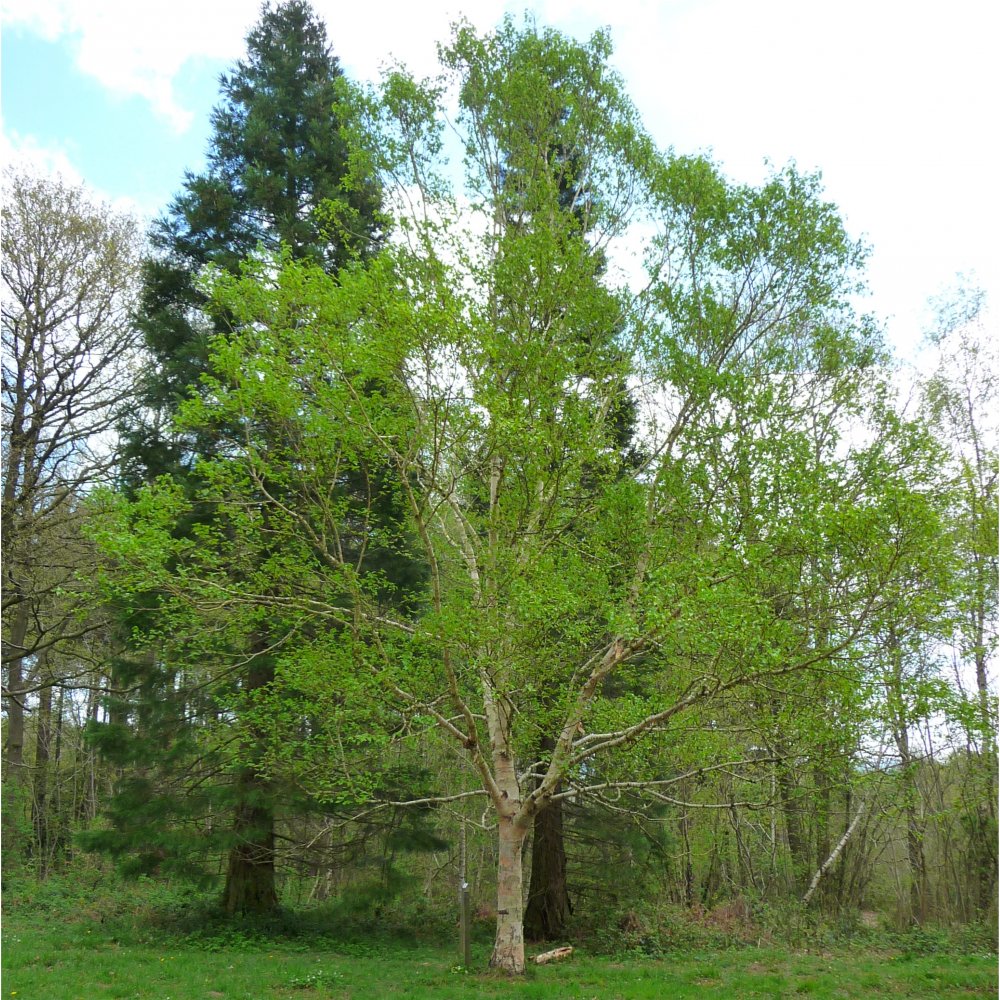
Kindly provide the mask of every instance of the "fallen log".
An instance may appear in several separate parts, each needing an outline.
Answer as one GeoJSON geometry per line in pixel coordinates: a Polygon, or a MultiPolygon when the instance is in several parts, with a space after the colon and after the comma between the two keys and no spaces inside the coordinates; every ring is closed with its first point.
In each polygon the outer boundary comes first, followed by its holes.
{"type": "Polygon", "coordinates": [[[540,965],[559,960],[569,957],[573,952],[573,947],[569,946],[560,947],[538,955],[534,958],[535,963],[540,965]]]}

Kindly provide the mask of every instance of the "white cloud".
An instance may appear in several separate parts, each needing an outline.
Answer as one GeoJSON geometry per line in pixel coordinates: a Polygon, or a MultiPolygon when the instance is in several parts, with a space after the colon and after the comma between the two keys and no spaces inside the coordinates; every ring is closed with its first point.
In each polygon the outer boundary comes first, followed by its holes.
{"type": "Polygon", "coordinates": [[[200,0],[150,0],[142,4],[131,0],[5,0],[3,15],[5,27],[29,30],[52,42],[68,38],[75,51],[77,67],[118,96],[140,96],[179,133],[189,128],[193,114],[178,103],[174,83],[185,62],[199,57],[228,60],[239,56],[247,26],[253,22],[259,9],[256,0],[227,0],[223,3],[200,0]]]}
{"type": "Polygon", "coordinates": [[[0,120],[0,163],[15,170],[36,175],[55,177],[71,185],[85,187],[96,200],[108,203],[115,211],[135,217],[142,228],[147,227],[152,217],[135,199],[127,195],[113,195],[89,183],[74,162],[74,151],[67,144],[45,144],[33,135],[24,135],[9,129],[0,120]]]}
{"type": "Polygon", "coordinates": [[[0,131],[0,162],[15,169],[38,174],[59,176],[68,183],[79,185],[83,183],[83,177],[72,161],[71,154],[65,145],[43,145],[35,136],[23,136],[4,127],[0,131]]]}
{"type": "MultiPolygon", "coordinates": [[[[243,54],[245,36],[260,15],[259,0],[76,0],[5,0],[2,18],[5,28],[22,28],[51,41],[68,40],[74,49],[77,68],[117,95],[142,97],[179,133],[191,125],[192,112],[180,105],[174,83],[186,62],[203,57],[232,62],[243,54]]],[[[503,15],[503,0],[480,0],[464,5],[449,2],[435,5],[372,3],[347,7],[336,0],[314,0],[316,14],[326,22],[332,49],[354,77],[376,79],[381,67],[399,59],[420,77],[437,72],[436,43],[448,37],[449,24],[459,18],[463,9],[479,28],[489,28],[503,15]]]]}
{"type": "Polygon", "coordinates": [[[352,6],[349,11],[336,0],[313,0],[316,13],[326,21],[331,46],[347,72],[356,79],[376,80],[381,68],[400,60],[417,77],[433,76],[439,71],[435,45],[450,38],[450,25],[464,16],[482,30],[495,26],[503,15],[504,0],[476,0],[464,3],[460,0],[448,0],[436,3],[393,3],[377,2],[352,6]]]}
{"type": "MultiPolygon", "coordinates": [[[[551,24],[583,38],[608,24],[615,46],[614,60],[656,141],[685,152],[711,148],[734,179],[755,183],[765,174],[764,157],[780,165],[794,157],[804,169],[822,168],[830,197],[842,207],[853,235],[867,235],[876,248],[871,271],[879,311],[912,328],[919,304],[957,270],[974,268],[991,280],[990,297],[1000,301],[1000,266],[992,235],[1000,228],[999,203],[989,196],[995,160],[992,107],[999,81],[992,47],[1000,20],[999,8],[974,0],[898,3],[849,0],[825,4],[788,0],[430,0],[420,4],[385,0],[349,5],[335,0],[312,0],[317,14],[326,22],[331,45],[351,77],[371,79],[396,56],[419,76],[437,72],[436,43],[449,38],[449,24],[464,12],[480,30],[496,24],[504,12],[534,9],[540,26],[551,24]]],[[[178,131],[192,121],[177,95],[176,80],[187,62],[205,57],[230,62],[243,54],[243,39],[261,11],[255,0],[5,0],[4,23],[72,44],[79,68],[116,94],[141,96],[178,131]]]]}

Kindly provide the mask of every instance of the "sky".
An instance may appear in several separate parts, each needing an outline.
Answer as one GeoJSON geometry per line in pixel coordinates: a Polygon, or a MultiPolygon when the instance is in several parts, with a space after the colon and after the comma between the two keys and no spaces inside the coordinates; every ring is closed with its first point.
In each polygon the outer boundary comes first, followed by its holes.
{"type": "MultiPolygon", "coordinates": [[[[821,172],[828,197],[840,207],[850,234],[872,246],[868,275],[871,296],[861,307],[879,317],[900,357],[912,357],[929,320],[927,300],[954,285],[960,272],[985,288],[995,317],[1000,301],[1000,200],[997,196],[1000,5],[978,0],[613,0],[476,0],[352,3],[312,0],[345,72],[356,80],[375,80],[381,67],[399,60],[420,76],[436,70],[435,43],[449,38],[449,25],[462,15],[482,30],[495,26],[507,10],[581,38],[607,26],[615,48],[613,60],[656,143],[681,153],[710,152],[734,182],[757,183],[792,160],[802,170],[821,172]]],[[[179,190],[186,170],[201,171],[209,136],[209,115],[218,98],[218,76],[243,54],[245,34],[260,16],[256,0],[3,0],[1,39],[2,159],[58,173],[148,220],[159,214],[179,190]]]]}

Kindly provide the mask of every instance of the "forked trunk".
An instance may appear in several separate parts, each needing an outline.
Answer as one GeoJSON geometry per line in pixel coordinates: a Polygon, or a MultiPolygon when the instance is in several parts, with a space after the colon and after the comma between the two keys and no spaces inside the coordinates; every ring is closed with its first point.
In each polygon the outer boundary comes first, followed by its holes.
{"type": "Polygon", "coordinates": [[[495,946],[490,962],[490,966],[511,974],[522,974],[525,968],[523,920],[523,847],[528,827],[517,823],[509,817],[499,817],[499,850],[497,924],[495,946]]]}

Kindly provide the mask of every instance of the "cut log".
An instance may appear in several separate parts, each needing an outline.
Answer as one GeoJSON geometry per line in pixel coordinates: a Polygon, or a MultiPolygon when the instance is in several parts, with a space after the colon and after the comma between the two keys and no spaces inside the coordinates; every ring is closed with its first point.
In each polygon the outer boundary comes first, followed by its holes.
{"type": "Polygon", "coordinates": [[[535,963],[540,965],[559,960],[569,957],[574,951],[573,947],[569,946],[560,947],[538,955],[534,958],[535,963]]]}

